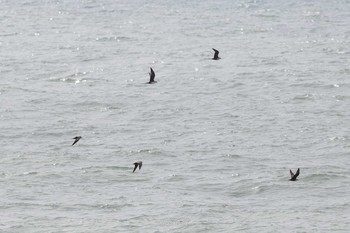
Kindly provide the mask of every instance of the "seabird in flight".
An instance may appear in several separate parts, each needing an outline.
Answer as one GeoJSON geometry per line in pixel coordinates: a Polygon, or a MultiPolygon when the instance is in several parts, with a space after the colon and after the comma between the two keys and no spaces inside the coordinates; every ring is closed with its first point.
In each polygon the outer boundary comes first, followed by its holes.
{"type": "Polygon", "coordinates": [[[82,137],[81,136],[77,136],[73,138],[75,140],[72,145],[72,146],[78,142],[82,137]]]}
{"type": "Polygon", "coordinates": [[[300,168],[298,168],[296,173],[294,174],[290,169],[290,173],[291,177],[290,181],[296,181],[298,176],[299,176],[300,172],[300,168]]]}
{"type": "Polygon", "coordinates": [[[219,51],[213,48],[211,49],[213,49],[215,53],[214,54],[214,58],[213,56],[212,60],[217,60],[222,59],[217,55],[219,55],[219,51]]]}
{"type": "Polygon", "coordinates": [[[150,75],[150,79],[148,83],[149,84],[156,83],[155,79],[154,81],[155,77],[155,74],[152,68],[150,68],[149,77],[150,75]]]}
{"type": "Polygon", "coordinates": [[[142,161],[137,161],[133,163],[134,165],[133,174],[137,168],[138,166],[140,171],[141,167],[142,167],[142,161]]]}

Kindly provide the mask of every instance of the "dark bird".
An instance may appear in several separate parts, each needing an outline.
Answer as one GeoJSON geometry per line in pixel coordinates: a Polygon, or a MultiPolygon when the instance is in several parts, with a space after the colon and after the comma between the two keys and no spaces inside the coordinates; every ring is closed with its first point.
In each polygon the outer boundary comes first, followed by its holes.
{"type": "Polygon", "coordinates": [[[149,84],[156,83],[155,79],[154,81],[155,77],[155,74],[152,68],[150,68],[149,77],[150,75],[150,79],[148,83],[149,84]]]}
{"type": "Polygon", "coordinates": [[[214,58],[213,56],[212,60],[217,60],[222,59],[217,55],[219,55],[219,51],[213,48],[211,49],[213,49],[215,53],[214,54],[214,58]]]}
{"type": "Polygon", "coordinates": [[[142,161],[137,161],[133,163],[134,165],[133,174],[137,168],[138,166],[140,171],[141,167],[142,167],[142,161]]]}
{"type": "Polygon", "coordinates": [[[72,145],[72,146],[78,142],[82,137],[81,136],[77,136],[73,138],[75,140],[72,145]]]}
{"type": "Polygon", "coordinates": [[[296,181],[298,176],[299,176],[300,172],[300,168],[298,168],[296,173],[294,174],[290,169],[290,173],[291,177],[290,181],[296,181]]]}

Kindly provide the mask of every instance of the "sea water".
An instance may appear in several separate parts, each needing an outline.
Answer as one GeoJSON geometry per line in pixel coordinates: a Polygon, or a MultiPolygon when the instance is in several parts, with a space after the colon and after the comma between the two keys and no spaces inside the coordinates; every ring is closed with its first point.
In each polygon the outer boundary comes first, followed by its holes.
{"type": "Polygon", "coordinates": [[[350,0],[289,1],[275,0],[204,1],[136,0],[79,0],[30,0],[12,1],[0,0],[0,148],[0,231],[5,233],[168,232],[350,232],[349,170],[350,160],[350,70],[349,63],[350,47],[350,0]],[[148,85],[150,66],[155,70],[157,84],[148,85]],[[289,170],[295,171],[301,169],[298,182],[290,182],[289,170]],[[133,161],[143,160],[143,168],[132,173],[133,161]],[[212,60],[213,48],[219,50],[222,60],[212,60]],[[73,147],[74,136],[83,136],[73,147]]]}

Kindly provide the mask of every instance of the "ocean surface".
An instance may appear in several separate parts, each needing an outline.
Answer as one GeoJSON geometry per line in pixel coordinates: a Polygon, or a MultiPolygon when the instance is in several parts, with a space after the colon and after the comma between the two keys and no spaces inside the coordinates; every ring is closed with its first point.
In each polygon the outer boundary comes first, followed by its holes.
{"type": "Polygon", "coordinates": [[[350,227],[350,26],[350,0],[237,0],[178,0],[45,0],[0,0],[0,233],[32,233],[199,232],[350,232],[350,227]],[[294,171],[301,170],[298,182],[290,182],[289,168],[294,171]],[[150,66],[155,70],[157,83],[148,86],[150,66]],[[143,160],[142,170],[133,171],[133,161],[143,160]],[[219,49],[221,60],[212,60],[213,48],[219,49]],[[83,136],[73,147],[74,136],[83,136]]]}

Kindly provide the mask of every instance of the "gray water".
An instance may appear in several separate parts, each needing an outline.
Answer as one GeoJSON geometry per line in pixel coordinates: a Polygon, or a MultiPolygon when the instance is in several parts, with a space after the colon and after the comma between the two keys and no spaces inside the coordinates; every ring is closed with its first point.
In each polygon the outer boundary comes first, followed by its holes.
{"type": "Polygon", "coordinates": [[[350,232],[349,170],[350,142],[350,82],[349,78],[350,4],[349,0],[237,1],[104,0],[1,1],[0,6],[0,148],[0,232],[12,233],[115,232],[350,232]],[[155,70],[157,84],[146,85],[150,66],[155,70]],[[290,182],[289,168],[295,171],[299,166],[301,173],[297,182],[290,182]],[[135,160],[143,160],[143,168],[132,173],[135,160]],[[219,49],[222,60],[214,61],[212,48],[219,49]],[[75,145],[71,146],[74,136],[84,137],[75,145]]]}

